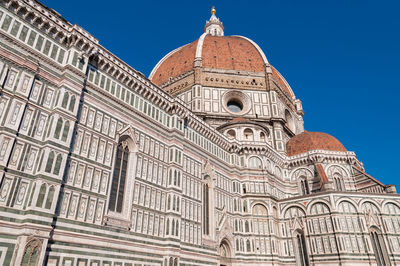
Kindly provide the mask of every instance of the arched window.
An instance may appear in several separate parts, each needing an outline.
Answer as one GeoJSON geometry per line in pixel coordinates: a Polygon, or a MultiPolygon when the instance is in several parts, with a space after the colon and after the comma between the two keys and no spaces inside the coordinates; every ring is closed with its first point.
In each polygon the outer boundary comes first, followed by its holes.
{"type": "Polygon", "coordinates": [[[209,188],[208,184],[204,184],[203,187],[203,231],[205,235],[209,235],[209,188]]]}
{"type": "Polygon", "coordinates": [[[245,221],[245,232],[249,232],[250,231],[249,226],[249,222],[247,221],[245,221]]]}
{"type": "Polygon", "coordinates": [[[345,189],[343,183],[342,175],[341,177],[339,174],[335,174],[333,177],[334,183],[335,186],[338,191],[344,191],[345,189]]]}
{"type": "Polygon", "coordinates": [[[178,266],[178,259],[176,257],[174,260],[174,266],[178,266]]]}
{"type": "Polygon", "coordinates": [[[302,195],[306,195],[310,194],[309,185],[306,177],[301,177],[300,180],[300,185],[301,193],[302,195]]]}
{"type": "Polygon", "coordinates": [[[296,254],[297,256],[297,260],[300,266],[308,266],[309,264],[307,251],[305,239],[304,234],[302,231],[298,230],[296,230],[294,235],[295,237],[295,242],[297,250],[296,254]]]}
{"type": "Polygon", "coordinates": [[[168,184],[171,185],[172,183],[172,171],[170,168],[169,175],[168,184]]]}
{"type": "Polygon", "coordinates": [[[235,139],[236,138],[236,134],[235,130],[231,129],[227,131],[227,137],[230,139],[235,139]]]}
{"type": "Polygon", "coordinates": [[[169,262],[169,266],[175,266],[173,265],[174,261],[172,257],[170,257],[169,262]]]}
{"type": "Polygon", "coordinates": [[[57,157],[54,169],[54,174],[56,175],[60,174],[59,173],[62,161],[62,155],[60,154],[58,154],[57,157]]]}
{"type": "Polygon", "coordinates": [[[50,209],[52,204],[54,193],[54,186],[51,186],[49,189],[49,190],[46,201],[45,207],[46,209],[50,209]]]}
{"type": "Polygon", "coordinates": [[[174,170],[174,185],[177,186],[177,170],[174,170]]]}
{"type": "Polygon", "coordinates": [[[247,252],[251,252],[251,247],[250,240],[247,240],[246,243],[246,250],[247,252]]]}
{"type": "Polygon", "coordinates": [[[262,163],[261,159],[255,156],[253,156],[249,158],[249,167],[255,169],[262,169],[263,166],[262,163]]]}
{"type": "Polygon", "coordinates": [[[266,207],[261,204],[255,204],[252,209],[252,213],[253,215],[262,216],[267,216],[268,213],[266,207]]]}
{"type": "Polygon", "coordinates": [[[179,236],[179,221],[176,221],[175,235],[178,236],[179,236]]]}
{"type": "Polygon", "coordinates": [[[36,204],[36,207],[42,207],[43,203],[47,188],[46,184],[42,184],[42,187],[41,185],[38,197],[36,204]]]}
{"type": "Polygon", "coordinates": [[[166,226],[166,235],[169,235],[169,219],[167,219],[166,226]]]}
{"type": "Polygon", "coordinates": [[[248,128],[246,128],[243,133],[244,139],[245,140],[249,141],[253,141],[254,140],[253,131],[252,129],[248,128]]]}
{"type": "Polygon", "coordinates": [[[170,210],[171,208],[171,197],[172,196],[168,195],[167,204],[167,209],[170,210]]]}
{"type": "Polygon", "coordinates": [[[381,232],[379,229],[375,227],[371,227],[370,230],[370,236],[375,256],[376,262],[377,260],[377,265],[380,266],[390,265],[390,259],[389,261],[386,245],[381,232]]]}
{"type": "Polygon", "coordinates": [[[69,121],[67,121],[64,123],[64,127],[61,140],[64,141],[66,141],[68,136],[70,125],[69,121]]]}
{"type": "Polygon", "coordinates": [[[265,132],[260,132],[260,141],[265,142],[266,138],[266,137],[264,133],[265,132]]]}
{"type": "Polygon", "coordinates": [[[41,248],[41,244],[40,240],[36,239],[32,240],[26,245],[21,264],[21,266],[36,266],[38,262],[40,250],[41,248]]]}
{"type": "Polygon", "coordinates": [[[69,108],[68,107],[69,111],[73,112],[74,110],[74,109],[76,98],[75,96],[72,96],[70,101],[69,108]]]}
{"type": "Polygon", "coordinates": [[[63,124],[63,120],[60,116],[60,118],[58,118],[55,131],[54,134],[54,138],[59,139],[61,131],[61,129],[63,124]]]}
{"type": "Polygon", "coordinates": [[[129,154],[128,142],[124,139],[125,140],[121,140],[118,146],[116,159],[114,167],[111,189],[109,205],[109,210],[121,213],[122,211],[123,202],[124,194],[126,179],[129,154]]]}
{"type": "Polygon", "coordinates": [[[45,172],[51,173],[52,168],[54,161],[54,153],[52,150],[49,154],[45,169],[45,172]]]}
{"type": "Polygon", "coordinates": [[[65,92],[63,97],[62,106],[64,108],[66,108],[68,103],[69,97],[69,96],[68,92],[65,92]]]}

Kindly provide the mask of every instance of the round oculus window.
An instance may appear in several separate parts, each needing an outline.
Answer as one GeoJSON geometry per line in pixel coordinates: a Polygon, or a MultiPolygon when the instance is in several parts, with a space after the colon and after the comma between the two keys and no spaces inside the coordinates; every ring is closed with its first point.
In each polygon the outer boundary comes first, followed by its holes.
{"type": "Polygon", "coordinates": [[[230,99],[227,103],[228,110],[232,112],[237,113],[241,112],[243,109],[243,105],[239,100],[233,99],[231,101],[230,99]]]}

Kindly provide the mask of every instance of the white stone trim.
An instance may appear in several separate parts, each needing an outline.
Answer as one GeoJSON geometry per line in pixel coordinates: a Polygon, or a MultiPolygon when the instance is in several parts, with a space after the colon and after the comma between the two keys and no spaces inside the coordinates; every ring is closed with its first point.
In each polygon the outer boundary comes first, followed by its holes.
{"type": "Polygon", "coordinates": [[[195,59],[202,58],[202,51],[203,45],[206,35],[207,35],[209,34],[205,32],[205,33],[202,34],[198,40],[197,46],[196,49],[195,59]]]}

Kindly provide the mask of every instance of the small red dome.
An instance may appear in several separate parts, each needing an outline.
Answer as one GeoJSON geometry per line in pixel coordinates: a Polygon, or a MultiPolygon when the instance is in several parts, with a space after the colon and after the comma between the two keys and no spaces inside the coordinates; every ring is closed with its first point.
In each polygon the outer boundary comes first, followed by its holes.
{"type": "Polygon", "coordinates": [[[286,148],[288,156],[292,156],[314,150],[323,150],[344,152],[347,151],[343,145],[334,137],[326,133],[318,132],[312,132],[304,131],[304,132],[295,136],[288,141],[286,145],[286,148]]]}

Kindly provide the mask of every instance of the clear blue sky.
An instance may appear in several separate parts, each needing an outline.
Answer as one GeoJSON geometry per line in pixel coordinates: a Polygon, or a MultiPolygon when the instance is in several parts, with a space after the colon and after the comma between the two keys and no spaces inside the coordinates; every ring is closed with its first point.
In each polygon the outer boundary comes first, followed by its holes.
{"type": "Polygon", "coordinates": [[[148,76],[154,66],[165,54],[178,47],[195,40],[201,35],[205,22],[210,16],[210,7],[216,5],[217,15],[225,25],[225,35],[241,35],[251,38],[262,48],[271,64],[275,66],[288,81],[298,98],[303,102],[305,126],[306,130],[327,132],[338,138],[348,150],[355,151],[359,159],[363,162],[367,172],[385,184],[396,184],[400,193],[400,183],[398,167],[400,163],[400,124],[398,104],[400,93],[399,77],[400,71],[400,1],[342,0],[284,1],[225,1],[221,0],[183,1],[118,1],[46,0],[42,3],[56,10],[70,22],[78,24],[99,39],[100,43],[133,67],[148,76]]]}

